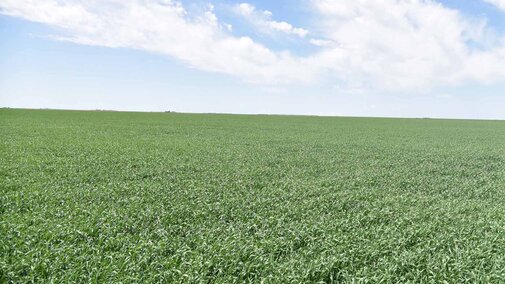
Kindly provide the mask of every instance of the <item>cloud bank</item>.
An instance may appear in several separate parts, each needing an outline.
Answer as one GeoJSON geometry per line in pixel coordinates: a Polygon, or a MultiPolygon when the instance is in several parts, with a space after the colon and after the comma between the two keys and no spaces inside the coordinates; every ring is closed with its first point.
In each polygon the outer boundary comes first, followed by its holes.
{"type": "MultiPolygon", "coordinates": [[[[97,1],[75,0],[1,0],[0,13],[52,26],[60,30],[54,38],[81,44],[102,46],[114,48],[131,48],[165,55],[179,60],[193,68],[232,75],[249,82],[268,85],[297,84],[310,84],[328,80],[351,90],[360,88],[397,91],[424,89],[437,86],[456,85],[472,82],[483,84],[505,82],[505,37],[496,33],[486,25],[485,19],[471,19],[434,1],[426,0],[382,0],[378,1],[356,0],[310,0],[310,15],[315,15],[310,28],[300,28],[286,22],[273,20],[270,12],[245,3],[235,6],[235,11],[250,20],[256,28],[290,35],[315,46],[316,51],[300,57],[292,50],[277,51],[257,42],[249,36],[234,34],[228,25],[219,20],[212,5],[204,6],[203,12],[191,13],[177,0],[105,0],[97,1]]],[[[498,0],[486,0],[500,7],[505,2],[498,0]]]]}

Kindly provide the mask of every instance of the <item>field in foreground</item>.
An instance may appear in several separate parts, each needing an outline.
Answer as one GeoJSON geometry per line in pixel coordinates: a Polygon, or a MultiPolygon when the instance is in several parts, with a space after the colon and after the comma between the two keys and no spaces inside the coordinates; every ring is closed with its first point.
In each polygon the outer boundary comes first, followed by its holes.
{"type": "Polygon", "coordinates": [[[0,282],[121,282],[125,283],[168,282],[332,282],[505,282],[505,122],[434,120],[212,115],[14,110],[2,109],[0,115],[0,282]]]}

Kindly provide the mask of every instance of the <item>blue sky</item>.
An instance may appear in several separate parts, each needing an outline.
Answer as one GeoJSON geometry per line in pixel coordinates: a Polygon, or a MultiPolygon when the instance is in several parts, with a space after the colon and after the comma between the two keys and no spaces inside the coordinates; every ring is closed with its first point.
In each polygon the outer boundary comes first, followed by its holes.
{"type": "Polygon", "coordinates": [[[367,116],[476,118],[505,119],[505,1],[497,0],[394,1],[336,0],[270,1],[172,1],[168,0],[126,1],[113,0],[93,1],[65,0],[0,0],[0,106],[8,107],[160,111],[289,114],[367,116]]]}

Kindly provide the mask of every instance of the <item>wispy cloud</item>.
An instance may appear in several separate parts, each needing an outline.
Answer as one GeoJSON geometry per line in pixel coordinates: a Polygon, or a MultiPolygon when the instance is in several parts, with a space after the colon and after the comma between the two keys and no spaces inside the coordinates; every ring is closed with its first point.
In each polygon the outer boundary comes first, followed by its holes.
{"type": "Polygon", "coordinates": [[[272,20],[273,13],[267,10],[258,10],[254,5],[247,3],[238,4],[234,7],[234,11],[245,18],[262,31],[266,33],[277,32],[293,35],[303,38],[310,32],[304,28],[295,27],[291,24],[284,21],[278,21],[272,20]]]}
{"type": "Polygon", "coordinates": [[[63,29],[63,33],[57,38],[82,44],[115,47],[133,48],[167,55],[178,59],[195,68],[203,70],[219,72],[240,77],[247,81],[273,84],[311,80],[310,68],[300,68],[305,64],[303,59],[294,57],[287,53],[276,53],[246,36],[237,37],[230,34],[229,29],[220,22],[213,11],[212,6],[207,7],[205,12],[198,14],[190,14],[179,1],[163,0],[134,0],[130,1],[114,0],[93,1],[65,0],[4,0],[0,2],[1,13],[51,25],[63,29]]]}
{"type": "Polygon", "coordinates": [[[494,5],[499,8],[505,11],[505,0],[484,0],[484,1],[494,5]]]}
{"type": "Polygon", "coordinates": [[[309,42],[314,45],[317,46],[324,47],[332,45],[333,43],[332,41],[323,39],[310,39],[309,42]]]}
{"type": "MultiPolygon", "coordinates": [[[[321,48],[306,56],[296,56],[289,50],[277,52],[247,36],[235,35],[229,25],[219,20],[211,4],[203,8],[203,12],[191,13],[177,0],[108,0],[96,1],[74,0],[1,0],[0,13],[54,26],[62,30],[55,38],[81,44],[138,49],[170,56],[179,60],[194,68],[236,76],[250,82],[272,85],[299,83],[312,83],[323,80],[335,81],[343,88],[357,89],[412,90],[470,82],[489,83],[505,81],[505,36],[490,32],[485,20],[479,21],[467,18],[458,11],[429,0],[388,0],[378,1],[356,0],[349,1],[325,0],[311,0],[311,14],[317,16],[310,22],[316,32],[310,32],[312,39],[303,39],[321,48]]],[[[286,22],[275,21],[271,12],[259,9],[250,4],[245,3],[235,6],[237,12],[251,20],[261,28],[302,38],[308,37],[308,30],[296,27],[286,22]]]]}

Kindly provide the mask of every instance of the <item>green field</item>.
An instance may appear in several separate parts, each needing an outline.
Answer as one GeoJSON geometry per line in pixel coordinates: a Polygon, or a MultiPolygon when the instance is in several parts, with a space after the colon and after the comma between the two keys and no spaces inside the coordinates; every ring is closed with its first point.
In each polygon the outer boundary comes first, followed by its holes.
{"type": "Polygon", "coordinates": [[[18,110],[2,109],[0,113],[0,283],[48,282],[61,283],[84,282],[102,283],[245,282],[282,283],[345,282],[391,283],[406,282],[505,282],[505,122],[486,121],[222,115],[18,110]]]}

